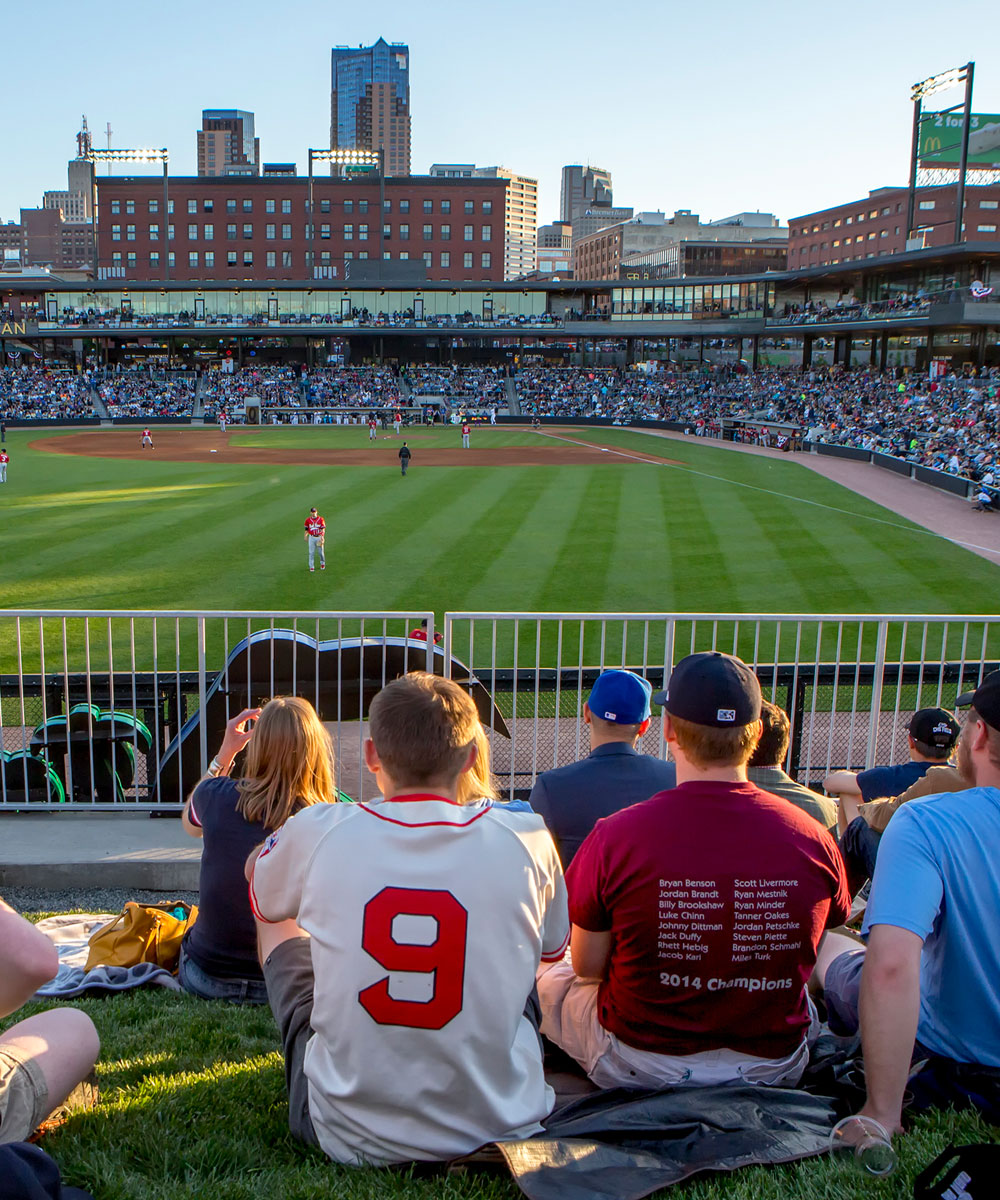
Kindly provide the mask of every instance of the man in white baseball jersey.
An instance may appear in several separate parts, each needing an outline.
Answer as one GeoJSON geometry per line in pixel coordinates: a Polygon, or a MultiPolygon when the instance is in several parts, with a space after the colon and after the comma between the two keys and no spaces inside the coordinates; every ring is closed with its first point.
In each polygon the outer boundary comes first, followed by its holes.
{"type": "Polygon", "coordinates": [[[147,444],[154,449],[150,428],[144,428],[141,437],[141,448],[144,449],[147,444]]]}
{"type": "Polygon", "coordinates": [[[532,1136],[553,1105],[554,1095],[545,1082],[534,1011],[533,974],[538,962],[562,957],[569,932],[565,887],[554,845],[539,816],[482,799],[458,802],[463,774],[489,767],[476,761],[485,740],[470,695],[452,681],[416,671],[390,682],[371,703],[365,760],[384,798],[372,803],[315,805],[293,816],[246,864],[264,973],[285,1056],[291,1131],[339,1163],[376,1165],[452,1158],[490,1141],[532,1136]]]}
{"type": "Polygon", "coordinates": [[[318,513],[316,508],[312,507],[304,523],[304,538],[308,545],[308,555],[309,571],[314,573],[316,549],[319,551],[320,569],[325,571],[325,520],[318,513]]]}

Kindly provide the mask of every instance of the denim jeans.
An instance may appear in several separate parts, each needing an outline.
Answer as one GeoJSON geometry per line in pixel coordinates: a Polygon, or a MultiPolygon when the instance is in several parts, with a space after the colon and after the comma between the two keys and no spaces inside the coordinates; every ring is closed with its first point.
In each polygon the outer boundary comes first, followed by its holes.
{"type": "Polygon", "coordinates": [[[262,1005],[267,1003],[267,991],[263,978],[218,977],[208,974],[193,960],[182,945],[179,964],[178,979],[184,990],[201,998],[225,1000],[232,1003],[262,1005]]]}

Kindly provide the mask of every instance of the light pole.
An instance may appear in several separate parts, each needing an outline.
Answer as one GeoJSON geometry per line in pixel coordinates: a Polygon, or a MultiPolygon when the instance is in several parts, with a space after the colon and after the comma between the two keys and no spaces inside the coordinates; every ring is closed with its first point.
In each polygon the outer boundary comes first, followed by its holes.
{"type": "Polygon", "coordinates": [[[163,282],[169,281],[169,204],[168,181],[168,152],[166,148],[154,149],[101,149],[90,146],[86,156],[91,164],[92,188],[92,215],[94,236],[93,259],[94,282],[97,281],[99,265],[98,244],[97,166],[98,162],[117,163],[163,163],[163,223],[165,247],[163,257],[163,282]]]}
{"type": "Polygon", "coordinates": [[[366,172],[374,168],[380,172],[380,208],[379,217],[380,243],[380,258],[381,254],[383,193],[384,187],[382,180],[382,155],[381,150],[327,148],[321,149],[309,148],[308,153],[308,170],[309,250],[312,278],[316,278],[315,243],[315,214],[313,190],[314,162],[328,163],[340,167],[342,175],[351,172],[366,172]]]}
{"type": "Polygon", "coordinates": [[[959,68],[954,68],[931,77],[912,86],[911,93],[914,108],[906,235],[907,242],[914,230],[915,197],[921,139],[920,130],[922,119],[922,101],[939,92],[951,89],[961,83],[965,82],[965,96],[963,104],[944,109],[939,113],[952,113],[958,108],[963,108],[963,123],[959,173],[957,186],[954,242],[961,242],[970,127],[974,62],[970,62],[959,68]]]}

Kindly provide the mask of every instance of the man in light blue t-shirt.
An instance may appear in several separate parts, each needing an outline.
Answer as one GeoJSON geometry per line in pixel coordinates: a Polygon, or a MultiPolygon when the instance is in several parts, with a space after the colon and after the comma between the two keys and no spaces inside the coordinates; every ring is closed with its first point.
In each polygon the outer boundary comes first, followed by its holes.
{"type": "Polygon", "coordinates": [[[864,924],[869,947],[833,955],[841,937],[830,937],[816,968],[825,993],[832,1029],[846,1033],[861,1026],[868,1095],[863,1111],[892,1131],[900,1128],[901,1110],[912,1058],[929,1059],[928,1069],[910,1083],[919,1103],[973,1103],[995,1121],[1000,1113],[1000,745],[1000,670],[987,675],[975,693],[958,697],[958,706],[972,705],[958,745],[958,767],[971,789],[914,800],[897,811],[883,836],[864,924]]]}

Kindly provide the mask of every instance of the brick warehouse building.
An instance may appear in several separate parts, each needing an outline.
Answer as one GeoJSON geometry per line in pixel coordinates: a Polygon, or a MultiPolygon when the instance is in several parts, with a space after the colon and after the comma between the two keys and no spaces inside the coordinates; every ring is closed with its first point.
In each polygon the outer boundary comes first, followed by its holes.
{"type": "MultiPolygon", "coordinates": [[[[833,265],[901,253],[905,251],[908,198],[908,188],[881,188],[873,191],[864,199],[789,219],[788,269],[833,265]]],[[[954,232],[956,189],[954,185],[917,188],[914,211],[914,228],[919,232],[921,244],[927,247],[939,247],[955,243],[954,232]]],[[[964,241],[996,241],[1000,230],[1000,185],[984,186],[968,185],[965,192],[964,241]]]]}
{"type": "MultiPolygon", "coordinates": [[[[380,186],[377,177],[314,177],[315,231],[310,237],[308,179],[297,177],[171,177],[168,182],[168,213],[165,221],[162,177],[98,177],[98,278],[143,281],[171,280],[217,281],[343,279],[354,261],[384,258],[388,263],[415,262],[419,276],[429,280],[502,281],[504,277],[504,220],[507,179],[445,179],[426,176],[390,177],[384,180],[384,210],[379,218],[380,186]]],[[[414,272],[409,265],[396,273],[414,272]]]]}

